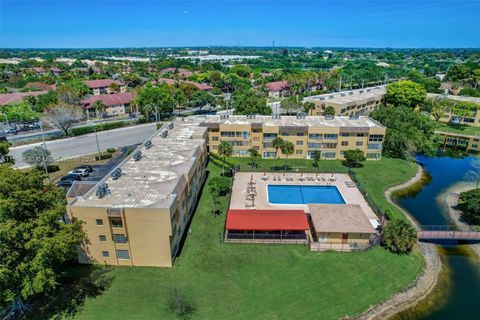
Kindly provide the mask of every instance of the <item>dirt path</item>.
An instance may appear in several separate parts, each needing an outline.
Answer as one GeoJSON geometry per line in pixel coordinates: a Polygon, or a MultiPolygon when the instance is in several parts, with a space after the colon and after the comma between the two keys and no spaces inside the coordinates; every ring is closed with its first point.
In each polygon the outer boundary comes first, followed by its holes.
{"type": "MultiPolygon", "coordinates": [[[[423,271],[409,287],[382,303],[372,307],[354,319],[361,320],[374,320],[387,319],[415,305],[427,297],[436,286],[442,266],[441,260],[435,244],[419,243],[420,249],[425,259],[425,266],[423,271]]],[[[392,198],[393,192],[406,188],[420,181],[424,171],[422,167],[418,165],[419,169],[415,177],[406,182],[396,186],[392,187],[385,191],[385,195],[389,202],[399,208],[414,225],[419,226],[416,221],[407,211],[396,205],[392,198]]]]}

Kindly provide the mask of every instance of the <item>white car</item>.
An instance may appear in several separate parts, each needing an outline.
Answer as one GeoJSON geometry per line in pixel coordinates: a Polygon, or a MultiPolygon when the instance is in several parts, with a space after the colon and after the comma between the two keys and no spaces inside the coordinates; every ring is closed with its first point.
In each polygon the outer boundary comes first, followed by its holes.
{"type": "Polygon", "coordinates": [[[89,173],[88,169],[80,169],[78,168],[74,170],[68,172],[68,174],[77,175],[82,176],[80,177],[85,177],[89,175],[89,173]]]}

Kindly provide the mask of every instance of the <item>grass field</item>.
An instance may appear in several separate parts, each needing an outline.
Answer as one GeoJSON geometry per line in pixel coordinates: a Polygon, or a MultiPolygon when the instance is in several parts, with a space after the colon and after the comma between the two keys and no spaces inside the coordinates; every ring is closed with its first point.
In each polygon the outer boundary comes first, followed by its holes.
{"type": "Polygon", "coordinates": [[[436,130],[438,131],[442,131],[460,134],[462,134],[474,136],[480,136],[480,127],[471,126],[454,124],[449,124],[438,122],[437,125],[436,130]]]}
{"type": "MultiPolygon", "coordinates": [[[[355,253],[340,253],[334,252],[312,253],[307,247],[299,245],[280,245],[226,244],[220,242],[223,229],[228,198],[221,198],[222,216],[213,216],[211,205],[211,196],[206,187],[203,192],[182,252],[171,269],[139,267],[124,267],[112,268],[106,275],[112,282],[104,292],[84,301],[76,295],[74,312],[76,319],[176,319],[169,309],[167,301],[173,288],[178,288],[196,309],[191,319],[337,319],[343,316],[357,314],[408,286],[416,277],[423,267],[423,260],[417,250],[409,255],[395,255],[378,246],[370,251],[355,253]]],[[[358,169],[359,176],[375,197],[382,201],[383,190],[387,185],[400,183],[415,174],[414,165],[399,160],[385,159],[379,162],[366,163],[364,168],[358,169]]],[[[321,161],[321,168],[345,172],[339,161],[321,161]]],[[[219,175],[221,169],[209,163],[209,179],[219,175]]],[[[76,272],[87,271],[92,267],[85,266],[75,268],[76,272]]],[[[301,165],[308,166],[309,161],[303,161],[301,165]]],[[[65,295],[66,288],[60,292],[65,295]]]]}

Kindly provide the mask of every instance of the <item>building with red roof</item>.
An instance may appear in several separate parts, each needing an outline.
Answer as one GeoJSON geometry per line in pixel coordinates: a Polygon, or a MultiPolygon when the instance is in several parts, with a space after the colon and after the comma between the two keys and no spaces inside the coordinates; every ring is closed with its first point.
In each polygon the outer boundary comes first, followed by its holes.
{"type": "Polygon", "coordinates": [[[94,95],[118,93],[110,87],[114,84],[118,85],[120,89],[119,91],[123,93],[124,92],[126,91],[126,85],[120,81],[108,79],[100,79],[96,80],[86,80],[82,82],[91,89],[94,95]]]}
{"type": "Polygon", "coordinates": [[[114,94],[106,94],[98,95],[82,100],[83,107],[88,113],[89,117],[94,117],[102,115],[109,117],[125,115],[131,112],[130,104],[133,98],[131,93],[118,93],[114,94]],[[96,110],[96,101],[102,101],[105,106],[106,106],[105,110],[96,110]]]}
{"type": "Polygon", "coordinates": [[[35,88],[41,90],[47,91],[52,90],[56,90],[56,85],[54,84],[50,85],[42,82],[31,82],[26,84],[26,87],[35,88]]]}
{"type": "Polygon", "coordinates": [[[311,236],[307,216],[303,210],[255,210],[232,209],[228,210],[225,228],[225,242],[270,243],[285,242],[288,243],[307,243],[311,236]]]}
{"type": "Polygon", "coordinates": [[[274,81],[276,82],[271,82],[266,84],[266,85],[268,92],[268,96],[274,98],[278,98],[288,96],[290,92],[290,84],[286,81],[274,81]]]}
{"type": "Polygon", "coordinates": [[[152,82],[155,84],[160,83],[166,83],[170,86],[177,84],[189,84],[195,87],[199,90],[206,91],[210,91],[214,88],[211,86],[206,84],[190,81],[178,80],[167,78],[161,78],[157,81],[152,82]]]}
{"type": "Polygon", "coordinates": [[[56,75],[58,75],[62,72],[64,72],[61,69],[53,67],[53,68],[34,67],[33,67],[30,69],[37,74],[40,75],[44,75],[49,73],[50,72],[51,72],[56,75]]]}
{"type": "Polygon", "coordinates": [[[0,94],[0,105],[6,105],[17,102],[22,100],[26,97],[33,96],[37,96],[42,95],[47,93],[49,91],[35,91],[31,92],[20,92],[16,93],[0,94]]]}

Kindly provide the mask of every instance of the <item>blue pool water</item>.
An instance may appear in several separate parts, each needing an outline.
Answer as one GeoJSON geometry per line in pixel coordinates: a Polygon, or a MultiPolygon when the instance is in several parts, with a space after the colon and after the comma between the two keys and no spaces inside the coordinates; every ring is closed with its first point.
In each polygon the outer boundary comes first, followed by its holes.
{"type": "Polygon", "coordinates": [[[319,204],[345,204],[343,197],[335,186],[315,186],[293,185],[267,185],[268,195],[268,201],[272,204],[312,204],[310,203],[319,204]]]}

